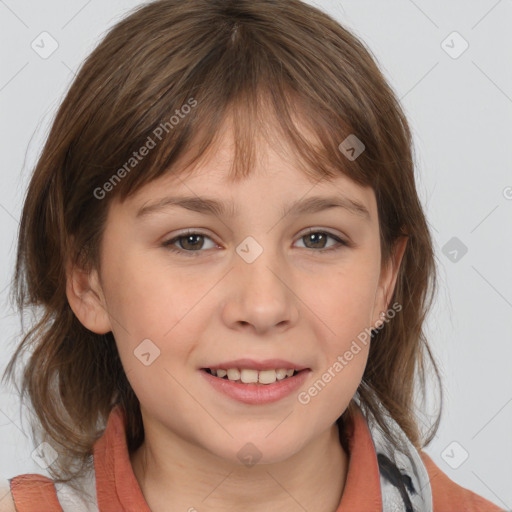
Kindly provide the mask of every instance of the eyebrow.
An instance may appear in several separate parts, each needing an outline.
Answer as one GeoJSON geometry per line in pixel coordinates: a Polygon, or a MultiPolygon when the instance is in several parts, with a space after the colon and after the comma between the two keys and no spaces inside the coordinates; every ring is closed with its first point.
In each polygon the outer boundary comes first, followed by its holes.
{"type": "MultiPolygon", "coordinates": [[[[220,217],[235,217],[239,213],[232,203],[226,203],[210,198],[194,196],[178,196],[176,197],[166,197],[149,204],[145,204],[136,212],[136,218],[141,219],[161,211],[170,207],[181,207],[198,213],[214,215],[220,217]]],[[[302,200],[298,200],[287,206],[281,212],[283,216],[289,215],[296,216],[303,214],[310,214],[334,208],[342,208],[369,221],[370,217],[368,209],[360,202],[345,196],[331,196],[325,197],[319,196],[315,196],[302,200]]]]}

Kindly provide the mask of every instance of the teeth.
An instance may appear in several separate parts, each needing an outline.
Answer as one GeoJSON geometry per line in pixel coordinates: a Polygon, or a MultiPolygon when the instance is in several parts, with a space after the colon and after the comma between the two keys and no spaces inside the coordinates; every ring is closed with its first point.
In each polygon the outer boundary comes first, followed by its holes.
{"type": "Polygon", "coordinates": [[[228,380],[236,382],[249,384],[253,383],[266,384],[272,384],[276,382],[292,376],[296,370],[292,369],[284,369],[282,368],[278,369],[262,370],[230,368],[231,369],[224,369],[210,370],[211,374],[220,378],[227,377],[228,380]]]}
{"type": "MultiPolygon", "coordinates": [[[[283,380],[284,378],[288,376],[288,370],[284,369],[279,369],[275,371],[277,380],[283,380]]],[[[293,370],[292,371],[293,373],[293,370]]]]}
{"type": "Polygon", "coordinates": [[[258,377],[258,381],[262,384],[271,384],[277,381],[277,374],[275,370],[263,370],[265,371],[260,371],[258,377]]]}
{"type": "MultiPolygon", "coordinates": [[[[260,373],[256,370],[248,369],[242,369],[240,372],[240,379],[242,382],[247,384],[252,383],[257,383],[258,381],[258,373],[260,373]]],[[[230,380],[234,380],[229,377],[229,369],[228,372],[228,377],[230,380]]]]}
{"type": "Polygon", "coordinates": [[[239,380],[241,375],[239,370],[237,369],[228,369],[227,371],[227,375],[228,379],[232,381],[236,381],[239,380]]]}

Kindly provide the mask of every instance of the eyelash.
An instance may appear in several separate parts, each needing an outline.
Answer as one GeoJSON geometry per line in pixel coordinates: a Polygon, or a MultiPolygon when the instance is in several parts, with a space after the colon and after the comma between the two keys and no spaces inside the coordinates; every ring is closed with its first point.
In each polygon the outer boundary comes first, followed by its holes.
{"type": "MultiPolygon", "coordinates": [[[[193,251],[181,249],[174,246],[175,243],[181,239],[191,235],[200,235],[213,240],[207,234],[200,231],[190,230],[189,231],[182,233],[171,239],[162,243],[163,247],[172,252],[189,257],[195,257],[200,255],[205,250],[199,250],[193,251]]],[[[338,242],[339,244],[326,249],[312,249],[306,248],[307,250],[324,254],[336,251],[346,247],[352,247],[352,244],[345,240],[327,231],[317,230],[315,228],[311,228],[308,232],[303,234],[299,239],[303,238],[309,235],[319,233],[324,234],[338,242]]]]}

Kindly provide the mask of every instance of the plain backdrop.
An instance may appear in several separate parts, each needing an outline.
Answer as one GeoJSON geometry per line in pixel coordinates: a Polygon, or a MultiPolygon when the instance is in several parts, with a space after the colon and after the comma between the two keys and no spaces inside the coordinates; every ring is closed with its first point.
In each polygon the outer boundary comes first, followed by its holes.
{"type": "MultiPolygon", "coordinates": [[[[451,479],[507,509],[512,509],[512,183],[512,4],[511,0],[454,1],[370,0],[330,1],[310,2],[326,11],[361,38],[371,51],[400,99],[413,130],[416,152],[417,185],[433,235],[439,268],[439,293],[427,324],[429,339],[442,373],[446,404],[437,436],[425,450],[451,479]]],[[[135,0],[66,0],[38,2],[2,0],[0,4],[0,112],[1,167],[0,180],[0,329],[1,335],[0,372],[4,369],[19,340],[20,320],[8,301],[8,287],[13,274],[18,221],[29,177],[54,115],[79,65],[107,30],[139,2],[135,0]]],[[[30,456],[34,448],[26,420],[19,413],[19,401],[11,388],[2,387],[0,397],[0,477],[8,478],[27,472],[45,473],[30,456]]]]}

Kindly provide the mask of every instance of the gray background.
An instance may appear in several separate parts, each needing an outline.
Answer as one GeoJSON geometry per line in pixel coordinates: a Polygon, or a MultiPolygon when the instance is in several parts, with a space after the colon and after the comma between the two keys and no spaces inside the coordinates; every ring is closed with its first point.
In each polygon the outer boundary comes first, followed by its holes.
{"type": "MultiPolygon", "coordinates": [[[[312,2],[346,25],[369,46],[402,102],[414,134],[417,157],[418,188],[433,233],[440,272],[440,292],[427,325],[431,344],[442,371],[446,406],[437,436],[425,450],[451,479],[507,509],[512,509],[512,374],[510,367],[512,356],[512,143],[512,32],[512,1],[365,1],[326,1],[312,2]],[[466,40],[470,47],[459,55],[466,40]]],[[[123,0],[104,2],[79,0],[35,2],[16,0],[0,0],[0,91],[2,159],[0,189],[0,325],[1,337],[0,370],[4,369],[18,340],[19,320],[7,300],[7,290],[13,271],[18,220],[30,172],[40,151],[54,113],[78,67],[106,31],[139,1],[123,0]],[[39,52],[51,49],[51,39],[39,35],[46,30],[59,46],[48,58],[42,58],[30,45],[39,45],[39,52]]],[[[5,478],[28,472],[45,473],[30,456],[34,449],[26,417],[20,418],[18,401],[12,389],[0,389],[0,477],[5,478]]]]}

